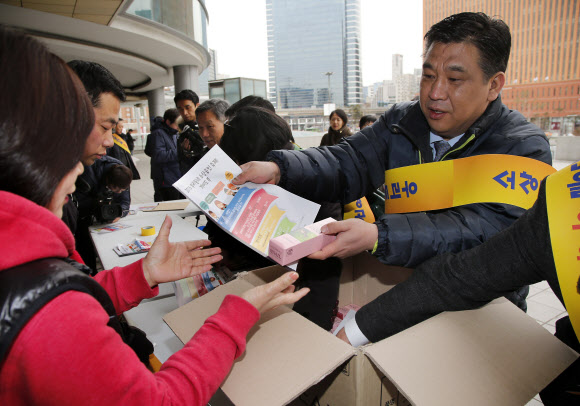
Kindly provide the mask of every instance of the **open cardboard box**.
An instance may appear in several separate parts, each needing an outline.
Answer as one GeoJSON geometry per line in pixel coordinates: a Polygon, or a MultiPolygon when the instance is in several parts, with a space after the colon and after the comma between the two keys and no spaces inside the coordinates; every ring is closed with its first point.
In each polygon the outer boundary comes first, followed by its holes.
{"type": "MultiPolygon", "coordinates": [[[[499,299],[477,310],[443,313],[382,341],[356,349],[305,319],[285,306],[265,314],[249,334],[246,352],[238,359],[221,388],[235,405],[347,405],[458,405],[524,405],[575,360],[579,356],[506,299],[499,299]]],[[[183,342],[187,342],[210,315],[214,315],[226,294],[238,294],[254,286],[273,280],[287,269],[278,265],[239,275],[237,279],[166,315],[163,319],[183,342]]],[[[383,265],[370,255],[364,253],[344,261],[339,298],[340,306],[352,303],[363,305],[407,278],[412,270],[383,265]]]]}

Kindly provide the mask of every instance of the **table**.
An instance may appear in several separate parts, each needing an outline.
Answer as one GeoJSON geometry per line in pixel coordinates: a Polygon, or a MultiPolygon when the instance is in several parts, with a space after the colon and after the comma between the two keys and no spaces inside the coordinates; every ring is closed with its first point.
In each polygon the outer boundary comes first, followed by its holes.
{"type": "Polygon", "coordinates": [[[144,331],[147,337],[154,344],[154,353],[161,363],[164,363],[172,354],[181,349],[184,345],[163,320],[164,315],[178,308],[175,296],[169,296],[155,301],[143,302],[138,306],[124,313],[125,318],[130,325],[135,326],[144,331]]]}
{"type": "MultiPolygon", "coordinates": [[[[157,212],[154,214],[148,214],[144,216],[125,217],[119,222],[133,227],[109,233],[99,234],[91,233],[91,237],[104,269],[110,269],[116,266],[126,266],[136,261],[141,258],[145,257],[146,253],[132,255],[120,257],[112,250],[119,243],[128,243],[137,238],[152,243],[157,236],[166,215],[170,215],[173,221],[172,227],[169,238],[170,242],[177,242],[191,240],[207,239],[207,234],[200,230],[191,223],[185,220],[178,215],[171,212],[157,212]],[[156,234],[152,236],[141,236],[141,228],[147,226],[155,226],[156,230],[156,234]]],[[[90,226],[89,231],[103,226],[102,225],[90,226]]]]}
{"type": "MultiPolygon", "coordinates": [[[[120,257],[112,250],[118,243],[128,243],[137,238],[151,243],[156,238],[167,213],[171,216],[173,223],[169,238],[170,242],[177,242],[190,240],[207,239],[207,235],[192,224],[172,212],[155,212],[155,214],[146,213],[146,215],[142,216],[127,217],[120,220],[121,223],[130,225],[133,227],[109,233],[101,234],[90,233],[91,237],[104,269],[110,269],[117,266],[126,266],[146,256],[146,253],[132,255],[120,257]],[[152,236],[141,236],[141,227],[146,226],[155,226],[156,230],[156,234],[152,236]]],[[[143,302],[154,301],[164,297],[174,295],[173,284],[171,282],[159,284],[159,294],[153,298],[144,300],[143,302]]],[[[102,225],[92,226],[88,229],[90,230],[101,227],[102,225]]]]}
{"type": "Polygon", "coordinates": [[[132,204],[129,209],[136,212],[134,214],[127,216],[132,218],[141,217],[146,217],[162,213],[179,215],[180,217],[197,216],[202,215],[203,211],[196,205],[187,199],[180,199],[182,200],[177,200],[165,202],[165,203],[178,202],[188,202],[188,206],[183,210],[176,210],[160,212],[161,211],[143,211],[138,209],[141,207],[150,206],[154,206],[159,203],[153,202],[148,203],[132,204]]]}

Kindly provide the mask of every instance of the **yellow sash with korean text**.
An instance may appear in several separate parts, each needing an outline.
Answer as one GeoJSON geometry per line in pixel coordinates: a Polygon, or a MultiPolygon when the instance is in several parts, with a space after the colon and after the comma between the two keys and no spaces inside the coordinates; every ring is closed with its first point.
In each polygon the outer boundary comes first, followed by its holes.
{"type": "Polygon", "coordinates": [[[343,219],[359,218],[371,224],[375,222],[375,217],[371,208],[366,198],[362,196],[362,198],[352,202],[344,206],[344,212],[343,219]]]}
{"type": "Polygon", "coordinates": [[[567,167],[548,177],[546,184],[546,193],[549,228],[553,255],[559,283],[566,309],[577,337],[580,339],[580,289],[578,285],[580,274],[580,161],[567,167]]]}
{"type": "Polygon", "coordinates": [[[113,134],[114,143],[121,147],[123,149],[128,153],[130,154],[130,151],[126,142],[122,137],[116,134],[113,134]]]}
{"type": "Polygon", "coordinates": [[[404,213],[437,210],[474,203],[501,203],[513,205],[526,209],[530,208],[536,200],[540,182],[547,176],[556,171],[552,166],[534,159],[509,155],[490,154],[391,169],[385,172],[385,213],[404,213]]]}

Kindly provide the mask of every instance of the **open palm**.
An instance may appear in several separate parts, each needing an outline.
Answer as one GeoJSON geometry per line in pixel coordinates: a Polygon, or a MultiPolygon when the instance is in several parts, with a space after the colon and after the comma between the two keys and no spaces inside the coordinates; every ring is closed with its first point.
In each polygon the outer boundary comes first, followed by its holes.
{"type": "Polygon", "coordinates": [[[172,225],[172,219],[167,215],[159,232],[158,236],[147,255],[143,261],[143,269],[145,277],[151,287],[155,286],[160,283],[174,281],[202,273],[211,269],[211,264],[220,261],[222,258],[220,248],[206,248],[212,243],[208,240],[202,240],[179,242],[169,242],[169,236],[172,225]]]}

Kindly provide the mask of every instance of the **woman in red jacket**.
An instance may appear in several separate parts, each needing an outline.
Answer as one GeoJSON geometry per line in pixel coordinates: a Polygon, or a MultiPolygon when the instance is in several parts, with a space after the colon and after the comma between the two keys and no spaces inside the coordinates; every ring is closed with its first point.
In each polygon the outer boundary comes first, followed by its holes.
{"type": "MultiPolygon", "coordinates": [[[[38,309],[13,340],[0,365],[0,405],[50,404],[140,405],[153,404],[206,404],[228,373],[235,358],[244,352],[246,334],[259,317],[259,313],[281,304],[293,303],[305,294],[305,290],[294,293],[292,284],[297,278],[296,273],[288,273],[276,281],[245,292],[241,297],[227,295],[218,313],[210,317],[184,348],[169,358],[158,373],[153,374],[140,362],[132,349],[123,343],[121,336],[108,326],[109,316],[96,298],[84,292],[70,290],[60,294],[38,309]]],[[[0,26],[0,188],[0,274],[14,267],[44,258],[70,258],[79,260],[72,234],[60,219],[63,205],[74,190],[76,178],[83,170],[79,161],[88,135],[94,124],[93,108],[80,81],[61,60],[33,39],[0,26]]],[[[157,284],[205,272],[221,257],[219,248],[204,248],[211,244],[207,240],[173,243],[167,241],[172,221],[168,217],[147,257],[126,267],[101,272],[94,278],[108,293],[118,314],[136,306],[143,299],[155,296],[158,292],[157,284]]],[[[9,296],[0,303],[0,343],[5,344],[10,321],[1,305],[15,301],[9,296]]],[[[18,286],[4,286],[0,291],[18,291],[18,286]]]]}

